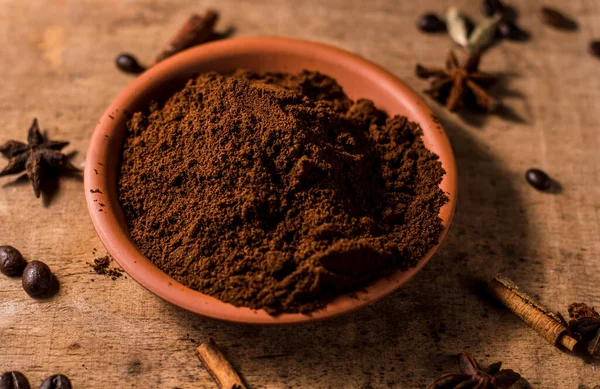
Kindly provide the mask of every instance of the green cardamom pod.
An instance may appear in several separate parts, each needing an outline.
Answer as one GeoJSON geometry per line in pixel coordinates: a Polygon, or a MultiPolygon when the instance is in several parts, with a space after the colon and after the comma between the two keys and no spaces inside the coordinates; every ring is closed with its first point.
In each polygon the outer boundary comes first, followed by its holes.
{"type": "Polygon", "coordinates": [[[470,51],[475,51],[483,49],[491,44],[496,34],[497,29],[502,17],[499,13],[495,15],[486,19],[477,25],[471,34],[468,40],[468,46],[467,46],[470,51]]]}
{"type": "Polygon", "coordinates": [[[464,47],[467,47],[469,41],[468,36],[466,19],[456,7],[450,7],[447,12],[446,17],[447,29],[450,36],[454,41],[464,47]]]}

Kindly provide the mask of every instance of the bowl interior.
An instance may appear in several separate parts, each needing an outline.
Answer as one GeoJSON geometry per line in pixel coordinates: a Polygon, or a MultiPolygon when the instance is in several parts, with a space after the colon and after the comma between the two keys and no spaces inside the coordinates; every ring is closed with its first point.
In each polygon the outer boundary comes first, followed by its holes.
{"type": "Polygon", "coordinates": [[[319,71],[335,78],[351,99],[368,98],[390,114],[401,114],[422,125],[425,146],[439,155],[446,173],[440,187],[449,195],[450,201],[439,211],[445,227],[440,243],[444,238],[455,208],[457,185],[454,157],[448,140],[442,128],[422,99],[407,86],[385,70],[353,54],[321,44],[282,38],[239,38],[207,44],[188,50],[162,62],[141,75],[119,94],[103,115],[94,132],[86,158],[85,179],[86,199],[93,224],[107,250],[132,278],[157,295],[178,306],[209,317],[236,322],[271,324],[302,322],[326,318],[357,309],[394,291],[419,271],[431,257],[439,245],[435,247],[413,268],[407,271],[398,271],[388,277],[373,282],[361,291],[350,296],[340,296],[324,308],[309,315],[295,314],[284,314],[274,317],[264,311],[237,307],[183,286],[156,267],[139,251],[129,236],[124,216],[117,199],[116,186],[119,158],[129,114],[144,108],[152,100],[159,100],[179,89],[195,74],[211,71],[223,73],[242,68],[260,72],[272,71],[297,72],[306,69],[319,71]]]}

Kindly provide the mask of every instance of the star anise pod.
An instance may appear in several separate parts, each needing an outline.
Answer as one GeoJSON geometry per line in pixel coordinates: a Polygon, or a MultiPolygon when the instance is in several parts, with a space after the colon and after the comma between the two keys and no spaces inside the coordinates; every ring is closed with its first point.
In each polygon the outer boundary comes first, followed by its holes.
{"type": "Polygon", "coordinates": [[[453,51],[450,51],[446,60],[445,68],[427,67],[417,64],[416,69],[416,75],[421,78],[430,80],[430,88],[423,91],[447,107],[451,111],[458,111],[464,108],[477,108],[482,109],[487,112],[492,112],[498,105],[498,101],[487,93],[484,88],[494,82],[495,78],[492,75],[478,71],[481,56],[480,52],[473,52],[461,67],[453,51]]]}
{"type": "Polygon", "coordinates": [[[569,306],[568,310],[570,319],[568,325],[569,331],[573,333],[578,339],[587,343],[588,351],[591,356],[600,356],[600,314],[592,307],[590,307],[584,303],[574,303],[569,306]]]}
{"type": "Polygon", "coordinates": [[[465,388],[492,389],[505,389],[509,388],[521,378],[520,374],[508,369],[501,370],[501,362],[494,363],[484,370],[479,369],[474,357],[465,353],[459,354],[459,363],[460,373],[454,374],[447,374],[437,379],[428,389],[442,389],[465,388]]]}
{"type": "Polygon", "coordinates": [[[81,171],[71,164],[68,156],[59,152],[70,143],[66,141],[51,141],[46,139],[40,131],[37,119],[34,119],[32,124],[28,131],[27,144],[12,140],[7,142],[0,147],[0,153],[9,160],[8,164],[0,173],[0,177],[13,174],[17,174],[25,171],[34,189],[35,196],[39,198],[42,187],[42,183],[52,171],[81,171]]]}

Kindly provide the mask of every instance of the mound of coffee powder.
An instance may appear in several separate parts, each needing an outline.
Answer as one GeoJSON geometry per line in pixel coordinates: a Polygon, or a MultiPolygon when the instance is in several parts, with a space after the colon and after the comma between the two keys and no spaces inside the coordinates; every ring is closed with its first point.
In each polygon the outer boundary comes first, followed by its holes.
{"type": "Polygon", "coordinates": [[[448,198],[439,187],[444,172],[437,156],[424,147],[419,126],[400,116],[389,117],[367,100],[351,101],[333,78],[307,70],[299,74],[258,74],[237,70],[233,75],[201,74],[163,104],[152,103],[146,112],[137,112],[130,121],[123,151],[118,184],[118,193],[133,240],[151,261],[182,284],[235,305],[264,309],[272,314],[287,312],[307,312],[320,308],[339,293],[355,290],[369,281],[397,269],[411,267],[436,243],[443,228],[437,213],[448,198]]]}

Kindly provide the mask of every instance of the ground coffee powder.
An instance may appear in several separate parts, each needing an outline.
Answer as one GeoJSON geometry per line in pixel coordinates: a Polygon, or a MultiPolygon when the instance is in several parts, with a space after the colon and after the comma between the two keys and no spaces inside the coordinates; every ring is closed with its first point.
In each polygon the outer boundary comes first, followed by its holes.
{"type": "Polygon", "coordinates": [[[308,312],[318,308],[340,293],[356,289],[370,280],[399,268],[410,268],[436,243],[443,228],[437,212],[448,199],[439,187],[444,172],[437,156],[424,147],[419,126],[400,116],[389,117],[367,100],[351,101],[333,78],[307,70],[299,74],[258,74],[238,70],[231,75],[201,74],[161,105],[153,102],[146,112],[138,112],[131,119],[123,149],[118,186],[119,199],[124,210],[132,238],[144,254],[164,271],[185,285],[235,305],[264,309],[273,314],[284,312],[308,312]]]}
{"type": "Polygon", "coordinates": [[[105,256],[101,257],[97,257],[93,259],[93,263],[87,263],[95,273],[99,275],[103,275],[110,278],[114,281],[123,276],[123,272],[120,268],[114,267],[111,268],[110,266],[112,258],[109,256],[105,256]]]}

